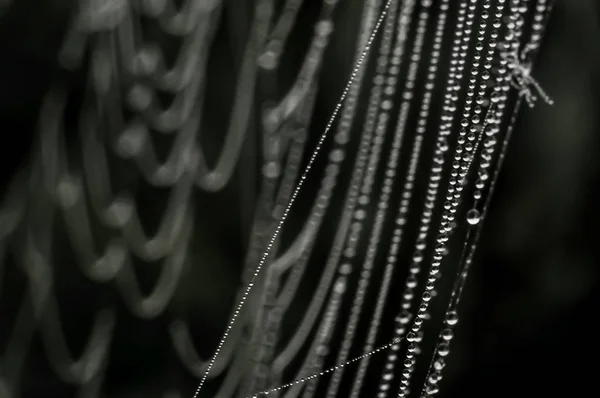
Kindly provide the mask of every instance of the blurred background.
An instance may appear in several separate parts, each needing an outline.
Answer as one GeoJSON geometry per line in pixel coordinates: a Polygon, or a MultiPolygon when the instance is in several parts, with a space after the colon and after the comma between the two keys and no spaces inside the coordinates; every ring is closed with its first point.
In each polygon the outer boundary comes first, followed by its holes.
{"type": "MultiPolygon", "coordinates": [[[[599,0],[557,0],[533,74],[556,102],[552,108],[540,102],[534,109],[522,109],[495,195],[463,301],[461,319],[440,396],[533,397],[565,397],[596,391],[595,379],[600,369],[600,335],[596,326],[600,308],[600,24],[599,0]]],[[[111,358],[100,397],[154,397],[172,389],[190,397],[196,384],[173,354],[166,327],[170,314],[187,314],[198,349],[206,358],[221,336],[238,285],[255,200],[258,169],[255,160],[259,145],[251,139],[244,145],[241,171],[237,170],[233,183],[217,195],[197,194],[192,256],[196,263],[165,314],[151,321],[138,320],[125,309],[116,294],[84,280],[59,252],[55,260],[63,263],[55,284],[65,335],[79,348],[89,333],[93,312],[106,305],[117,309],[117,322],[111,350],[111,358]]],[[[15,174],[30,163],[40,105],[51,84],[58,80],[77,87],[85,80],[81,73],[64,71],[55,59],[75,6],[74,0],[13,0],[0,19],[0,193],[6,190],[15,174]]],[[[251,0],[227,0],[227,23],[218,31],[215,59],[209,66],[207,123],[217,131],[227,126],[234,81],[252,11],[251,0]]],[[[342,0],[336,11],[336,29],[326,55],[311,134],[318,135],[341,93],[351,70],[362,0],[342,0]]],[[[39,338],[35,336],[22,374],[22,397],[72,397],[76,390],[58,381],[49,368],[39,338]]],[[[0,354],[4,352],[22,297],[24,278],[18,272],[6,264],[0,291],[0,354]]],[[[290,42],[290,51],[280,77],[283,83],[292,80],[302,58],[321,1],[305,1],[290,42]]],[[[141,215],[150,219],[160,202],[151,187],[139,187],[146,199],[140,206],[141,215]]],[[[206,147],[219,148],[221,142],[205,138],[206,147]]],[[[140,274],[142,286],[157,276],[140,274]]],[[[289,229],[302,220],[291,218],[289,229]]]]}

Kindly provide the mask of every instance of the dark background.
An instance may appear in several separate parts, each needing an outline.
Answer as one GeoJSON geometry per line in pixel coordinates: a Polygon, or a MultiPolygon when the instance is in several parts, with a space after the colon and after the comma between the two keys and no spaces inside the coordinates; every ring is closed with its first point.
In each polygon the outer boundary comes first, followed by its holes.
{"type": "MultiPolygon", "coordinates": [[[[594,394],[596,377],[600,368],[600,335],[596,326],[600,310],[600,163],[599,76],[600,68],[600,3],[596,0],[558,0],[533,74],[556,101],[552,108],[540,102],[534,109],[522,109],[505,163],[461,309],[461,319],[440,396],[533,397],[576,396],[583,393],[594,394]]],[[[59,0],[13,0],[13,5],[0,21],[0,162],[2,187],[6,187],[13,174],[29,161],[39,105],[51,82],[59,79],[74,85],[82,83],[81,76],[61,70],[54,60],[74,2],[59,0]]],[[[238,175],[235,184],[217,197],[198,197],[199,208],[211,209],[198,218],[192,252],[202,263],[191,287],[183,287],[173,305],[197,310],[197,336],[206,340],[205,356],[219,339],[239,279],[238,268],[244,248],[253,187],[238,175]]],[[[190,397],[195,381],[185,376],[172,354],[163,317],[151,322],[135,320],[122,307],[105,388],[105,397],[157,396],[167,388],[178,387],[190,397]]],[[[329,115],[351,69],[355,34],[362,1],[343,0],[336,13],[339,23],[325,63],[315,118],[324,120],[329,115]]],[[[214,100],[213,122],[216,128],[226,127],[234,71],[226,66],[239,60],[251,8],[250,1],[229,0],[230,22],[222,33],[222,46],[216,50],[223,63],[212,65],[210,95],[214,100]]],[[[90,302],[96,306],[105,294],[64,283],[62,312],[70,334],[77,336],[89,322],[81,321],[90,302]],[[73,301],[68,297],[86,297],[73,301]]],[[[71,395],[71,390],[54,381],[45,366],[42,352],[35,346],[23,380],[25,397],[71,395]]],[[[288,81],[302,54],[319,1],[306,1],[290,46],[299,50],[290,52],[288,81]]],[[[19,299],[2,291],[0,311],[9,311],[19,299]]],[[[4,316],[0,321],[1,337],[10,329],[4,316]]],[[[250,142],[245,149],[248,160],[248,151],[257,151],[250,142]]],[[[311,134],[319,134],[317,121],[311,134]]]]}

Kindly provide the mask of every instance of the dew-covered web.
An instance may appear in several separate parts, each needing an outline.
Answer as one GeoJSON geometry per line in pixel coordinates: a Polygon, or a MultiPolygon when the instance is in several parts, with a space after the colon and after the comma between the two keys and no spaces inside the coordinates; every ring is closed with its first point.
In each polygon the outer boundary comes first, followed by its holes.
{"type": "MultiPolygon", "coordinates": [[[[199,384],[193,397],[344,397],[433,396],[439,391],[459,316],[460,300],[520,104],[552,100],[532,76],[533,60],[542,42],[552,0],[365,0],[356,30],[354,61],[332,116],[320,124],[315,110],[324,87],[331,87],[322,77],[347,0],[319,0],[319,10],[290,84],[274,84],[284,67],[305,0],[248,0],[249,26],[234,77],[231,107],[225,126],[207,128],[208,62],[230,5],[220,0],[80,0],[58,55],[62,68],[85,75],[85,88],[77,90],[59,78],[45,96],[39,113],[36,143],[27,169],[15,176],[0,208],[0,273],[15,263],[27,282],[0,363],[0,397],[18,397],[28,377],[23,368],[35,333],[39,333],[49,364],[60,381],[77,387],[80,397],[101,397],[120,307],[97,308],[83,352],[74,355],[66,338],[56,289],[63,268],[56,245],[67,246],[79,273],[99,287],[117,290],[120,302],[134,317],[150,321],[167,318],[168,336],[174,355],[199,384]],[[202,216],[198,196],[211,197],[232,186],[250,130],[257,130],[260,141],[256,162],[260,173],[238,290],[224,333],[210,358],[203,358],[190,321],[169,311],[189,268],[204,266],[192,253],[196,216],[202,216]],[[151,211],[154,227],[149,229],[140,185],[162,198],[160,207],[151,211]],[[159,271],[150,290],[139,279],[139,263],[159,271]],[[220,147],[205,145],[210,136],[219,136],[220,147]],[[432,348],[424,344],[431,333],[432,348]],[[288,215],[300,223],[287,223],[288,215]],[[177,42],[176,50],[164,43],[177,42]]],[[[192,396],[192,391],[174,390],[163,396],[192,396]]]]}

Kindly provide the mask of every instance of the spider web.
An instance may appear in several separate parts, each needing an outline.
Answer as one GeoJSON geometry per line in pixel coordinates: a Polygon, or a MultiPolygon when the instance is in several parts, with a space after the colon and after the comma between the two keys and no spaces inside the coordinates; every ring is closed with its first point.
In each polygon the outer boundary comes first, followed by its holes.
{"type": "MultiPolygon", "coordinates": [[[[312,141],[316,103],[323,82],[320,76],[343,1],[323,0],[299,68],[283,91],[276,82],[304,6],[303,0],[258,0],[246,7],[253,12],[233,83],[231,111],[220,134],[210,124],[209,59],[217,47],[218,30],[232,8],[221,0],[82,0],[58,57],[64,68],[87,72],[83,89],[58,80],[45,96],[38,120],[37,141],[30,166],[14,178],[0,209],[0,276],[13,262],[25,281],[0,363],[0,396],[20,396],[28,354],[38,332],[49,364],[60,380],[76,387],[79,397],[101,396],[121,304],[93,309],[89,335],[79,351],[68,340],[58,287],[70,261],[97,291],[112,290],[134,318],[150,321],[166,320],[169,344],[186,371],[197,379],[208,376],[211,387],[206,396],[243,397],[268,391],[269,396],[360,396],[366,380],[379,380],[379,397],[399,388],[400,396],[407,395],[423,333],[421,326],[432,318],[426,303],[444,291],[434,287],[440,269],[427,270],[421,263],[440,262],[454,246],[446,244],[452,235],[470,239],[457,224],[466,218],[469,224],[478,226],[487,209],[477,210],[478,200],[492,192],[488,180],[492,160],[501,157],[499,142],[511,119],[509,90],[515,67],[488,44],[505,38],[504,45],[517,53],[521,47],[538,49],[549,10],[547,1],[461,1],[456,15],[449,13],[449,1],[365,1],[356,48],[357,61],[384,6],[389,8],[367,66],[357,69],[324,161],[316,193],[301,194],[302,210],[292,214],[301,227],[284,227],[283,235],[270,242],[314,145],[312,141]],[[234,181],[246,144],[258,130],[261,157],[248,163],[261,166],[236,303],[252,280],[253,291],[210,370],[190,321],[170,309],[193,267],[202,267],[193,249],[199,218],[207,217],[198,203],[226,191],[234,181]],[[390,347],[386,360],[371,360],[370,353],[385,345],[390,347]],[[401,356],[406,356],[401,381],[390,371],[401,356]],[[422,223],[415,237],[404,238],[406,224],[422,223]],[[272,242],[263,273],[253,281],[256,268],[272,242]],[[422,175],[428,189],[414,194],[414,184],[422,175]],[[451,72],[447,80],[437,77],[438,63],[451,72]],[[455,33],[453,47],[441,40],[451,28],[455,33]],[[483,23],[495,9],[502,24],[483,23]],[[474,82],[467,82],[468,66],[476,61],[474,82]],[[421,147],[434,154],[431,159],[421,159],[421,147]],[[489,49],[487,62],[478,61],[483,48],[489,49]],[[60,258],[60,247],[66,247],[71,259],[60,258]],[[405,251],[409,272],[399,263],[405,251]],[[208,142],[222,135],[220,148],[208,142]],[[345,365],[357,362],[358,370],[345,370],[345,365]],[[158,205],[146,204],[149,192],[158,205]],[[533,34],[522,30],[531,22],[533,34]],[[447,94],[433,91],[437,83],[447,94]],[[461,128],[452,122],[462,116],[461,128]],[[156,276],[148,283],[146,272],[156,276]]],[[[443,365],[447,332],[438,342],[423,394],[435,395],[443,365]]],[[[455,294],[445,315],[446,325],[455,326],[455,294]]]]}

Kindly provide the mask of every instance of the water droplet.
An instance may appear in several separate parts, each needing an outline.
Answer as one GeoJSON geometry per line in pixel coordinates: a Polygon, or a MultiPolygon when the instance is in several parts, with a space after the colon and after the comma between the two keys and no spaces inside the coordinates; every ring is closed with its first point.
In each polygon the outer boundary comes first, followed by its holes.
{"type": "Polygon", "coordinates": [[[442,379],[442,375],[441,372],[438,371],[434,371],[429,378],[429,380],[432,384],[436,384],[437,383],[442,379]]]}
{"type": "Polygon", "coordinates": [[[318,22],[315,28],[316,33],[321,36],[326,36],[330,35],[333,31],[333,22],[328,20],[325,20],[318,22]]]}
{"type": "Polygon", "coordinates": [[[108,217],[113,225],[118,226],[124,226],[130,219],[134,211],[135,205],[132,199],[128,197],[122,197],[115,200],[109,207],[106,212],[108,217]]]}
{"type": "Polygon", "coordinates": [[[340,274],[345,275],[349,275],[352,271],[352,267],[350,264],[346,263],[347,264],[343,264],[340,268],[340,274]]]}
{"type": "Polygon", "coordinates": [[[450,349],[448,344],[447,343],[443,343],[439,345],[438,350],[438,354],[443,357],[447,356],[450,353],[450,349]]]}
{"type": "Polygon", "coordinates": [[[138,83],[131,89],[128,95],[128,100],[129,104],[134,110],[139,111],[143,111],[147,109],[151,105],[154,98],[154,93],[148,86],[138,83]]]}
{"type": "Polygon", "coordinates": [[[328,348],[326,345],[320,344],[321,345],[317,346],[316,353],[317,355],[322,356],[326,356],[328,352],[328,348]]]}
{"type": "Polygon", "coordinates": [[[56,191],[60,205],[65,208],[69,208],[73,206],[81,196],[81,186],[76,182],[74,178],[70,177],[64,177],[59,183],[56,191]]]}
{"type": "Polygon", "coordinates": [[[448,143],[446,138],[441,138],[439,142],[439,147],[440,151],[444,152],[448,151],[449,148],[448,143]]]}
{"type": "Polygon", "coordinates": [[[162,56],[160,48],[158,46],[150,44],[146,44],[140,49],[133,60],[133,65],[134,73],[138,76],[146,76],[150,75],[156,71],[161,61],[161,56],[162,56]]]}
{"type": "Polygon", "coordinates": [[[401,324],[405,325],[406,324],[409,322],[412,316],[411,315],[408,311],[404,310],[399,316],[396,320],[401,324]]]}
{"type": "Polygon", "coordinates": [[[442,331],[442,339],[444,339],[446,341],[450,341],[453,337],[453,332],[451,329],[447,328],[442,331]]]}
{"type": "Polygon", "coordinates": [[[334,287],[334,291],[339,294],[342,294],[346,289],[346,284],[344,280],[338,280],[334,287]]]}
{"type": "Polygon", "coordinates": [[[448,313],[446,319],[446,323],[451,326],[453,326],[457,324],[458,322],[458,315],[456,311],[452,311],[448,313]]]}
{"type": "Polygon", "coordinates": [[[278,177],[281,173],[281,168],[278,162],[273,161],[266,163],[263,167],[262,172],[264,177],[274,179],[278,177]]]}
{"type": "Polygon", "coordinates": [[[467,222],[471,225],[477,225],[480,221],[481,217],[479,211],[476,209],[472,209],[468,211],[467,216],[467,222]]]}
{"type": "Polygon", "coordinates": [[[416,287],[418,282],[414,274],[413,274],[408,277],[406,284],[407,287],[412,289],[416,287]]]}
{"type": "Polygon", "coordinates": [[[429,302],[431,299],[431,294],[427,292],[424,292],[422,296],[422,300],[426,302],[429,302]]]}
{"type": "Polygon", "coordinates": [[[267,70],[271,70],[276,68],[278,64],[279,58],[279,54],[273,51],[269,51],[271,50],[265,52],[259,56],[258,61],[258,65],[262,68],[267,70]]]}
{"type": "Polygon", "coordinates": [[[330,159],[332,162],[339,163],[344,159],[344,151],[340,149],[334,149],[330,154],[330,159]]]}
{"type": "Polygon", "coordinates": [[[120,156],[127,158],[138,155],[142,151],[147,139],[148,132],[145,126],[142,122],[132,122],[119,137],[117,143],[117,150],[120,156]]]}
{"type": "Polygon", "coordinates": [[[431,395],[433,395],[440,391],[439,390],[439,389],[436,385],[432,384],[428,384],[426,388],[426,394],[431,395]]]}

